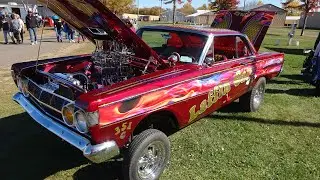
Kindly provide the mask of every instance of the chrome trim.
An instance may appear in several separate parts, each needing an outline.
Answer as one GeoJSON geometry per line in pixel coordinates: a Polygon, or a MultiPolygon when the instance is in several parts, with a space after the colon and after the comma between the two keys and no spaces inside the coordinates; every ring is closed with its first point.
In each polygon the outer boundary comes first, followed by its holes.
{"type": "Polygon", "coordinates": [[[54,79],[54,80],[60,82],[58,83],[62,83],[59,85],[67,84],[63,86],[67,87],[71,87],[81,92],[86,93],[87,91],[75,85],[69,81],[65,79],[64,78],[51,73],[48,73],[43,71],[37,70],[37,72],[46,76],[49,78],[54,79]]]}
{"type": "Polygon", "coordinates": [[[211,33],[208,37],[208,39],[204,48],[200,57],[198,65],[200,65],[200,67],[203,63],[206,57],[207,53],[210,48],[210,47],[212,44],[214,37],[213,33],[212,35],[211,33]]]}
{"type": "Polygon", "coordinates": [[[32,80],[30,78],[26,77],[27,79],[43,91],[44,91],[51,94],[56,96],[64,100],[70,102],[68,103],[73,103],[76,101],[73,101],[62,96],[53,92],[51,92],[44,88],[40,86],[32,80]]]}
{"type": "Polygon", "coordinates": [[[101,163],[113,158],[120,154],[120,150],[115,141],[108,141],[100,144],[94,145],[91,144],[90,140],[78,134],[59,123],[54,121],[36,108],[33,104],[29,102],[27,98],[23,96],[23,94],[19,92],[13,96],[13,100],[20,104],[33,119],[41,125],[50,131],[69,143],[83,152],[83,155],[90,160],[95,163],[101,163]]]}

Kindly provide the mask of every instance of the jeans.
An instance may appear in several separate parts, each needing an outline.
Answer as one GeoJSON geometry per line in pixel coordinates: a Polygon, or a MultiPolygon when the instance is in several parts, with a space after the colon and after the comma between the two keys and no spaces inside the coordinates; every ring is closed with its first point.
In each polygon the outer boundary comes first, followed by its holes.
{"type": "Polygon", "coordinates": [[[30,39],[32,43],[37,41],[37,28],[29,28],[28,32],[29,30],[30,39]]]}
{"type": "Polygon", "coordinates": [[[68,39],[69,41],[74,40],[74,32],[73,31],[69,31],[68,34],[68,39]]]}
{"type": "Polygon", "coordinates": [[[60,41],[62,41],[62,30],[60,29],[61,30],[56,29],[56,35],[58,43],[60,41]]]}
{"type": "Polygon", "coordinates": [[[4,31],[6,30],[3,31],[5,43],[8,43],[8,39],[9,31],[4,31]]]}
{"type": "Polygon", "coordinates": [[[24,31],[23,29],[20,33],[21,42],[25,41],[24,40],[24,31]]]}

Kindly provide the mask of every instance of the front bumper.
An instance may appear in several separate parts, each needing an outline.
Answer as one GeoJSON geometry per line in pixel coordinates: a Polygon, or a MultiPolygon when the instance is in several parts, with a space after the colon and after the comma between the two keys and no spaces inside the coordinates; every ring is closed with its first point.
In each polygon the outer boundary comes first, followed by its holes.
{"type": "Polygon", "coordinates": [[[120,154],[120,150],[115,141],[109,141],[96,145],[92,145],[90,141],[86,138],[78,134],[57,122],[53,120],[49,117],[37,109],[34,105],[30,103],[28,99],[24,97],[22,93],[18,93],[13,96],[13,100],[20,104],[33,119],[47,129],[72,145],[82,151],[84,156],[90,160],[95,163],[101,163],[111,159],[115,157],[120,154]]]}

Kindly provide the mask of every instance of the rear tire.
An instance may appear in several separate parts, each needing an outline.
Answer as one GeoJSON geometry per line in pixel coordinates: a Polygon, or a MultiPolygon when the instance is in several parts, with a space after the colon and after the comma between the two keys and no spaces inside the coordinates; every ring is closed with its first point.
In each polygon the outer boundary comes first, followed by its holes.
{"type": "Polygon", "coordinates": [[[125,156],[123,169],[124,171],[124,179],[133,180],[148,180],[159,179],[169,161],[170,155],[170,143],[168,137],[162,132],[158,130],[154,129],[148,129],[135,136],[132,142],[129,147],[126,158],[125,156]]]}
{"type": "Polygon", "coordinates": [[[266,79],[263,77],[259,79],[251,91],[248,92],[241,97],[240,96],[239,102],[240,100],[240,104],[244,111],[249,112],[255,112],[260,108],[263,103],[266,84],[266,79]]]}
{"type": "Polygon", "coordinates": [[[320,95],[320,81],[318,80],[316,84],[316,92],[315,94],[318,98],[320,95]]]}

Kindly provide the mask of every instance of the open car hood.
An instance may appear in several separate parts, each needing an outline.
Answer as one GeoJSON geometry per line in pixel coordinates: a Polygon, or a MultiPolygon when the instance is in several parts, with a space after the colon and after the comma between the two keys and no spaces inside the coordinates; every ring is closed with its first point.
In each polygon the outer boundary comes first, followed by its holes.
{"type": "Polygon", "coordinates": [[[124,24],[120,19],[98,0],[37,0],[42,4],[46,7],[46,6],[68,23],[94,43],[96,39],[111,39],[120,44],[125,46],[133,51],[135,57],[147,60],[146,63],[153,65],[157,67],[160,65],[166,65],[161,59],[156,52],[151,49],[147,44],[124,24]]]}
{"type": "Polygon", "coordinates": [[[268,29],[271,24],[275,14],[275,12],[257,11],[231,11],[223,10],[218,12],[217,12],[216,16],[211,26],[213,28],[219,28],[235,30],[247,35],[251,41],[257,51],[259,50],[263,40],[266,34],[268,29]]]}

